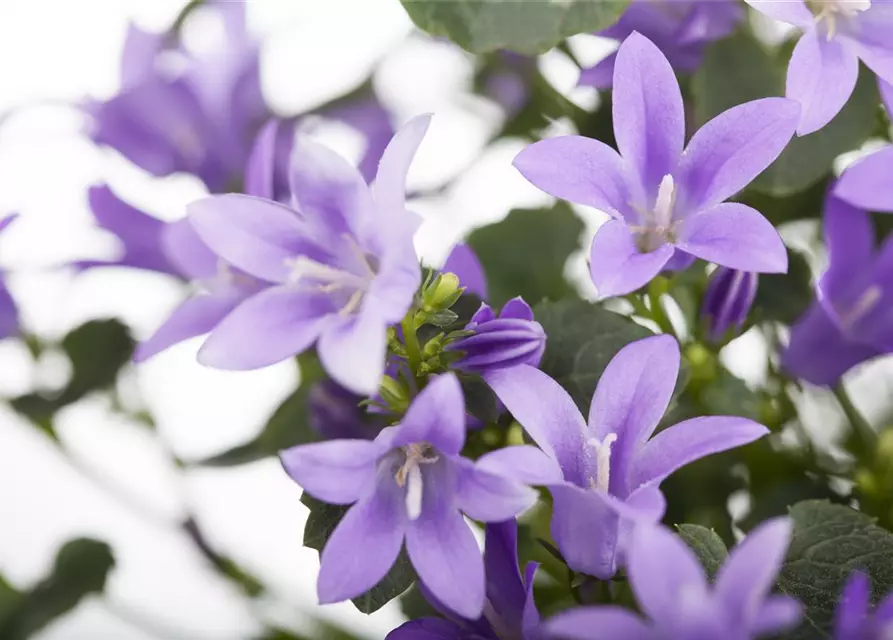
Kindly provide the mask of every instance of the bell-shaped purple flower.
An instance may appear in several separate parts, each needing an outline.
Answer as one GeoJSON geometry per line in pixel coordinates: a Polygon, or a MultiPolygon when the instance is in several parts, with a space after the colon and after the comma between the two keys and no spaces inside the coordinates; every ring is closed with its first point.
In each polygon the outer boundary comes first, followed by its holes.
{"type": "Polygon", "coordinates": [[[799,135],[806,135],[822,128],[836,116],[849,99],[857,82],[860,60],[885,82],[893,82],[893,45],[889,36],[893,29],[893,4],[882,0],[745,0],[755,9],[771,17],[799,28],[803,33],[793,52],[787,73],[786,96],[799,102],[803,107],[797,131],[799,135]]]}
{"type": "Polygon", "coordinates": [[[782,363],[786,370],[807,381],[819,385],[833,385],[853,366],[893,350],[893,237],[887,239],[879,249],[875,248],[874,230],[869,214],[853,207],[831,194],[825,201],[824,222],[824,235],[829,254],[829,267],[819,281],[817,299],[800,320],[792,327],[789,345],[782,355],[782,363]]]}
{"type": "Polygon", "coordinates": [[[525,364],[538,367],[545,349],[546,335],[541,325],[535,321],[531,308],[522,298],[516,297],[505,304],[497,317],[489,305],[483,304],[471,319],[465,330],[475,332],[470,336],[461,338],[447,346],[448,350],[462,352],[464,356],[454,364],[459,369],[484,375],[489,372],[525,364]]]}
{"type": "MultiPolygon", "coordinates": [[[[648,38],[660,49],[677,72],[688,73],[694,72],[700,65],[704,52],[708,45],[729,35],[744,17],[743,8],[734,0],[679,0],[667,3],[660,0],[634,0],[615,24],[597,35],[623,42],[632,33],[637,32],[648,38]]],[[[611,88],[613,82],[616,53],[610,55],[593,67],[582,71],[579,81],[581,85],[593,86],[599,89],[611,88]]]]}
{"type": "Polygon", "coordinates": [[[385,428],[375,440],[337,440],[295,447],[280,454],[286,472],[309,494],[331,504],[353,504],[333,532],[321,554],[317,592],[321,603],[336,602],[357,596],[379,583],[395,561],[403,544],[424,588],[449,610],[466,619],[475,620],[484,612],[486,583],[484,563],[472,533],[462,514],[483,522],[504,522],[535,504],[537,492],[525,485],[554,482],[559,471],[541,451],[531,446],[510,447],[490,453],[473,462],[459,456],[465,440],[465,410],[460,383],[452,373],[434,378],[416,398],[398,426],[385,428]]]}
{"type": "Polygon", "coordinates": [[[730,330],[740,330],[747,317],[756,295],[758,284],[758,274],[720,267],[711,276],[702,304],[701,316],[704,323],[708,340],[715,343],[721,342],[730,330]]]}
{"type": "Polygon", "coordinates": [[[835,611],[834,630],[835,640],[885,640],[893,635],[893,593],[888,594],[876,607],[871,608],[871,587],[869,577],[860,571],[855,571],[847,581],[835,611]]]}
{"type": "Polygon", "coordinates": [[[775,634],[795,626],[802,616],[802,605],[790,596],[771,594],[789,544],[792,526],[789,518],[776,518],[759,525],[732,551],[719,571],[712,589],[696,556],[682,540],[663,527],[642,525],[634,529],[629,555],[628,574],[631,587],[646,620],[627,609],[617,606],[581,607],[558,614],[543,625],[554,640],[613,640],[623,638],[642,640],[698,640],[715,639],[744,640],[775,634]]]}
{"type": "Polygon", "coordinates": [[[613,217],[597,231],[591,247],[590,274],[601,296],[623,295],[642,287],[667,266],[692,255],[733,269],[758,272],[786,272],[788,255],[775,228],[759,212],[743,204],[724,202],[757,176],[777,158],[792,137],[799,117],[799,104],[785,98],[768,98],[735,106],[704,125],[685,145],[685,113],[680,89],[669,62],[651,41],[635,32],[626,39],[617,53],[612,107],[615,135],[620,153],[599,141],[580,136],[568,136],[542,140],[526,148],[516,158],[514,164],[531,183],[556,197],[597,208],[613,217]]]}
{"type": "Polygon", "coordinates": [[[587,423],[566,391],[546,374],[528,364],[489,373],[486,381],[535,443],[561,466],[563,481],[549,486],[553,499],[552,535],[570,568],[605,580],[613,576],[622,560],[624,536],[631,521],[660,521],[666,506],[658,485],[674,471],[702,457],[752,442],[768,433],[768,429],[746,418],[718,416],[689,419],[651,436],[669,406],[681,362],[678,344],[671,336],[661,335],[630,343],[615,356],[602,375],[593,398],[587,423]]]}
{"type": "MultiPolygon", "coordinates": [[[[6,286],[3,273],[0,273],[0,339],[12,336],[17,334],[19,330],[19,319],[17,306],[9,291],[6,286]]],[[[0,219],[0,232],[6,229],[18,216],[18,214],[12,214],[0,219]]]]}

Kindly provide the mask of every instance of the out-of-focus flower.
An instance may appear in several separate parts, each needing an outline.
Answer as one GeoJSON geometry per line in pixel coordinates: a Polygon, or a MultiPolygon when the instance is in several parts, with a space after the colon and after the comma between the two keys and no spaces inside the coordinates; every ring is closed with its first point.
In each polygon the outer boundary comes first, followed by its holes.
{"type": "MultiPolygon", "coordinates": [[[[652,41],[664,54],[676,72],[689,73],[694,72],[700,64],[707,45],[725,37],[733,31],[744,16],[743,8],[734,0],[683,0],[672,2],[660,0],[634,0],[615,25],[596,35],[622,41],[634,32],[638,32],[652,41]]],[[[612,87],[616,54],[612,54],[593,67],[583,70],[579,79],[580,84],[602,89],[612,87]]]]}
{"type": "Polygon", "coordinates": [[[893,213],[893,145],[887,145],[861,159],[844,171],[833,190],[834,196],[857,208],[869,211],[893,213]]]}
{"type": "Polygon", "coordinates": [[[486,580],[486,598],[490,604],[479,619],[467,619],[457,615],[444,606],[434,597],[426,593],[426,598],[447,620],[436,618],[425,618],[408,622],[390,633],[385,640],[454,640],[471,637],[475,640],[535,640],[540,618],[533,597],[533,583],[538,564],[529,562],[522,577],[518,564],[517,525],[514,519],[499,523],[491,523],[486,526],[484,560],[486,580]]]}
{"type": "Polygon", "coordinates": [[[497,318],[489,304],[483,304],[471,319],[465,330],[473,332],[470,336],[461,338],[448,345],[449,350],[462,352],[464,356],[454,364],[458,369],[481,374],[485,376],[490,372],[525,364],[538,367],[545,349],[546,335],[542,326],[534,320],[534,315],[529,305],[522,298],[518,297],[506,302],[497,318]]]}
{"type": "Polygon", "coordinates": [[[482,267],[478,258],[469,245],[460,243],[455,246],[447,258],[440,272],[453,273],[459,278],[460,284],[464,287],[466,292],[473,294],[482,300],[487,300],[487,281],[482,267]]]}
{"type": "Polygon", "coordinates": [[[829,254],[829,267],[818,283],[817,299],[800,320],[792,327],[790,343],[782,355],[782,363],[788,371],[805,380],[818,385],[833,385],[853,366],[893,350],[893,236],[876,251],[873,227],[869,214],[853,207],[831,194],[825,201],[824,222],[824,235],[829,254]]]}
{"type": "MultiPolygon", "coordinates": [[[[18,333],[19,329],[19,323],[18,310],[14,300],[7,288],[5,282],[4,274],[0,272],[0,339],[12,336],[18,333]]],[[[11,214],[0,220],[0,232],[6,229],[18,216],[18,214],[11,214]]]]}
{"type": "Polygon", "coordinates": [[[509,51],[497,51],[491,58],[480,79],[479,89],[480,93],[492,99],[505,111],[507,118],[511,118],[520,112],[527,102],[531,92],[531,84],[536,71],[536,58],[525,56],[509,51]]]}
{"type": "Polygon", "coordinates": [[[758,275],[754,273],[719,267],[712,275],[705,294],[701,311],[708,339],[715,343],[721,342],[730,329],[740,330],[747,317],[755,298],[758,286],[758,275]]]}
{"type": "Polygon", "coordinates": [[[470,621],[479,618],[484,611],[486,582],[484,564],[473,535],[462,514],[483,522],[504,522],[536,503],[537,493],[526,485],[554,481],[558,470],[542,452],[531,446],[508,447],[486,455],[474,462],[459,456],[465,439],[465,411],[461,388],[454,374],[446,374],[433,379],[416,398],[398,426],[383,430],[375,440],[338,440],[295,447],[280,454],[283,465],[288,474],[311,495],[330,504],[353,504],[331,535],[321,554],[317,592],[321,603],[336,602],[360,595],[377,584],[394,563],[403,543],[425,589],[449,610],[470,621]],[[369,553],[357,553],[358,549],[375,550],[369,553]]]}
{"type": "Polygon", "coordinates": [[[759,212],[743,204],[724,202],[775,161],[793,135],[799,116],[799,104],[785,98],[769,98],[738,105],[714,118],[695,133],[684,150],[685,118],[681,93],[671,66],[661,52],[646,38],[636,33],[625,40],[616,56],[613,98],[614,131],[620,153],[599,141],[580,136],[568,136],[543,140],[526,148],[516,158],[514,164],[532,184],[557,197],[600,209],[613,217],[597,231],[591,249],[590,275],[602,296],[627,294],[648,283],[680,251],[733,269],[758,272],[786,272],[787,252],[775,228],[759,212]]]}
{"type": "Polygon", "coordinates": [[[264,199],[234,194],[208,197],[189,206],[189,220],[207,246],[229,265],[275,285],[247,300],[214,329],[199,353],[199,360],[210,366],[227,369],[251,369],[266,366],[300,353],[315,343],[324,368],[336,382],[356,393],[371,395],[377,390],[385,368],[388,326],[401,320],[409,308],[420,282],[420,269],[412,238],[420,220],[405,206],[405,177],[412,159],[427,129],[430,117],[422,116],[411,121],[391,141],[382,158],[372,190],[355,169],[330,149],[309,141],[300,142],[292,154],[291,187],[295,209],[264,199]]]}
{"type": "Polygon", "coordinates": [[[803,33],[793,52],[787,73],[786,96],[803,104],[797,134],[806,135],[824,127],[840,111],[851,95],[857,82],[860,60],[884,81],[893,83],[893,45],[889,36],[893,31],[893,4],[883,0],[745,0],[755,9],[771,17],[799,28],[803,33]]]}
{"type": "Polygon", "coordinates": [[[647,620],[620,606],[581,607],[558,614],[543,625],[552,638],[567,640],[612,640],[623,638],[642,640],[699,640],[714,639],[745,640],[779,633],[796,625],[802,614],[801,604],[789,596],[771,594],[776,576],[782,565],[790,539],[792,526],[789,518],[776,518],[758,526],[731,552],[719,571],[714,587],[710,587],[703,569],[691,549],[679,538],[663,527],[642,525],[634,529],[629,555],[628,572],[630,585],[647,620]]]}
{"type": "Polygon", "coordinates": [[[651,438],[669,403],[678,373],[680,358],[678,343],[670,336],[663,335],[640,340],[624,347],[605,368],[594,395],[587,423],[566,391],[546,374],[528,364],[489,373],[487,383],[533,440],[562,467],[563,482],[548,485],[553,498],[552,535],[570,568],[605,580],[614,576],[624,552],[622,535],[630,521],[659,522],[666,504],[658,485],[676,470],[700,458],[752,442],[769,432],[765,427],[745,418],[722,416],[694,418],[665,429],[651,438]]]}
{"type": "Polygon", "coordinates": [[[324,440],[339,439],[372,439],[377,436],[382,425],[360,405],[363,397],[353,393],[327,378],[314,384],[309,392],[308,423],[324,440]]]}
{"type": "Polygon", "coordinates": [[[870,603],[871,589],[869,577],[860,571],[855,571],[847,581],[835,611],[834,634],[835,640],[884,640],[893,634],[893,593],[886,596],[873,610],[870,603]]]}

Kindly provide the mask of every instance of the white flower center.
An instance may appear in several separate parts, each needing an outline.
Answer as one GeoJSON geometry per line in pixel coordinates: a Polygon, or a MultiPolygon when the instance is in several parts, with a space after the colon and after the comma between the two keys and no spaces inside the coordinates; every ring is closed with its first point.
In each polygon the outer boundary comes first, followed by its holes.
{"type": "Polygon", "coordinates": [[[410,520],[417,520],[421,513],[423,490],[423,478],[420,465],[436,463],[439,459],[432,447],[426,443],[414,443],[403,447],[402,451],[405,457],[404,462],[395,474],[395,479],[398,486],[406,489],[405,499],[408,516],[410,520]]]}
{"type": "Polygon", "coordinates": [[[832,40],[837,31],[837,21],[838,17],[851,18],[871,8],[871,0],[806,0],[815,16],[815,21],[818,24],[824,21],[827,28],[827,39],[832,40]]]}
{"type": "Polygon", "coordinates": [[[617,441],[617,434],[611,433],[605,436],[603,440],[596,438],[591,438],[587,443],[595,450],[596,456],[596,465],[597,473],[595,479],[590,478],[590,487],[598,491],[608,492],[610,480],[610,464],[611,446],[617,441]]]}
{"type": "Polygon", "coordinates": [[[675,225],[673,218],[677,192],[674,178],[669,173],[662,178],[653,208],[649,211],[632,206],[642,217],[644,224],[630,227],[637,235],[639,249],[643,252],[649,252],[655,250],[663,244],[674,240],[675,232],[675,225]]]}

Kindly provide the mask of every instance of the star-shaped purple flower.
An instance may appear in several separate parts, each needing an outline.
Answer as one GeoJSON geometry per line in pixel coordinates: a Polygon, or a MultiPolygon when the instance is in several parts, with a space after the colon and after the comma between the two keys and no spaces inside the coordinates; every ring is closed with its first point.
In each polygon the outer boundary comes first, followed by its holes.
{"type": "Polygon", "coordinates": [[[801,29],[803,33],[794,50],[787,72],[786,95],[802,104],[803,108],[797,131],[802,136],[822,128],[840,111],[851,95],[856,85],[860,59],[884,82],[893,82],[893,43],[890,38],[893,28],[893,3],[885,0],[747,0],[748,4],[760,12],[801,29]]]}
{"type": "Polygon", "coordinates": [[[770,595],[789,544],[792,526],[789,518],[777,518],[766,522],[755,529],[731,552],[718,573],[713,589],[708,583],[703,569],[691,549],[679,538],[663,527],[641,525],[634,530],[629,554],[628,573],[631,587],[647,620],[619,606],[581,607],[557,615],[544,624],[551,638],[566,640],[744,640],[777,633],[795,626],[801,617],[802,607],[795,599],[781,595],[770,595]]]}
{"type": "Polygon", "coordinates": [[[872,608],[870,603],[871,593],[870,578],[860,571],[855,571],[847,581],[835,611],[834,636],[836,640],[885,640],[893,635],[893,593],[888,594],[876,607],[872,608]]]}
{"type": "Polygon", "coordinates": [[[567,392],[545,373],[526,364],[488,374],[487,383],[534,441],[561,467],[563,481],[549,486],[553,499],[552,535],[570,568],[606,580],[614,575],[622,559],[624,537],[632,520],[659,521],[665,511],[665,501],[658,487],[663,480],[679,468],[702,457],[752,442],[769,432],[765,427],[743,417],[717,416],[690,419],[652,435],[667,408],[675,386],[680,360],[678,344],[673,337],[661,335],[630,343],[615,356],[603,373],[593,397],[587,424],[567,392]]]}
{"type": "Polygon", "coordinates": [[[528,180],[551,195],[602,210],[613,218],[599,229],[591,245],[591,276],[601,296],[625,295],[646,284],[676,257],[675,264],[694,256],[738,270],[758,272],[786,272],[788,255],[774,227],[757,211],[743,204],[723,202],[749,183],[778,157],[793,135],[799,115],[798,103],[782,98],[768,98],[739,105],[717,116],[694,134],[684,150],[685,118],[681,91],[668,61],[651,41],[635,32],[622,43],[616,58],[613,98],[614,131],[620,154],[602,142],[576,135],[543,140],[528,147],[516,157],[514,164],[528,180]]]}
{"type": "Polygon", "coordinates": [[[378,583],[393,565],[403,545],[426,590],[444,606],[467,620],[477,620],[485,610],[485,566],[473,535],[462,514],[483,522],[504,522],[535,504],[538,494],[526,484],[555,482],[557,472],[544,453],[531,446],[508,447],[486,455],[474,462],[459,456],[465,440],[465,409],[461,388],[454,374],[445,374],[434,379],[416,398],[398,426],[385,428],[375,440],[337,440],[295,447],[280,454],[287,473],[312,496],[331,504],[353,504],[333,532],[321,554],[317,591],[321,604],[335,602],[358,596],[378,583]]]}

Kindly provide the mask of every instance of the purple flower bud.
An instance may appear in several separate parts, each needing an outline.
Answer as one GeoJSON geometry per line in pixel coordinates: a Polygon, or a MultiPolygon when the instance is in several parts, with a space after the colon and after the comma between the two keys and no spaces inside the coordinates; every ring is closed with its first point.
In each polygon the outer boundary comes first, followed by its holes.
{"type": "Polygon", "coordinates": [[[740,329],[744,322],[754,301],[758,285],[758,275],[753,272],[740,271],[720,266],[712,275],[704,298],[701,313],[708,339],[712,342],[720,342],[730,328],[740,329]]]}
{"type": "Polygon", "coordinates": [[[541,325],[534,320],[532,311],[527,303],[518,296],[505,304],[498,318],[487,304],[483,304],[465,328],[469,331],[474,331],[474,335],[459,339],[448,346],[448,350],[465,352],[462,358],[456,365],[459,369],[483,374],[491,371],[505,369],[524,364],[538,366],[545,349],[546,335],[541,325]]]}

